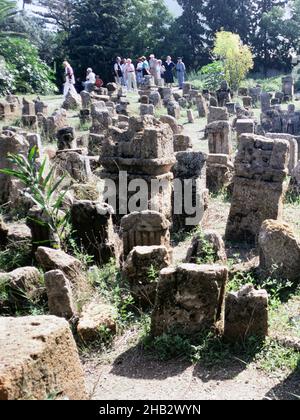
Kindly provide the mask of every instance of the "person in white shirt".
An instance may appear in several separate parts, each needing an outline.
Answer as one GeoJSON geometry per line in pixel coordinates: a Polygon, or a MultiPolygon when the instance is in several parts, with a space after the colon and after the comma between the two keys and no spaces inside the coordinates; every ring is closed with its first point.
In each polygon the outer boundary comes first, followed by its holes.
{"type": "Polygon", "coordinates": [[[162,60],[156,60],[155,69],[155,84],[158,86],[163,86],[164,82],[163,77],[163,75],[165,71],[165,69],[162,63],[162,60]]]}
{"type": "Polygon", "coordinates": [[[127,60],[124,58],[121,63],[121,68],[123,76],[122,79],[122,86],[126,87],[128,86],[127,75],[125,71],[125,68],[127,64],[127,60]]]}
{"type": "Polygon", "coordinates": [[[137,83],[136,78],[135,67],[132,63],[132,61],[131,59],[127,59],[126,64],[124,67],[124,75],[127,81],[127,85],[128,91],[133,91],[137,90],[137,83]]]}
{"type": "Polygon", "coordinates": [[[65,60],[63,63],[64,69],[65,67],[65,79],[64,90],[63,94],[65,99],[69,91],[71,91],[71,93],[75,95],[77,94],[74,84],[75,86],[75,79],[74,72],[70,64],[65,60]]]}
{"type": "Polygon", "coordinates": [[[83,83],[84,87],[84,90],[88,92],[92,92],[93,89],[95,85],[96,81],[96,76],[92,69],[93,68],[88,68],[87,71],[86,82],[83,83]]]}
{"type": "Polygon", "coordinates": [[[121,57],[117,57],[114,66],[114,71],[115,81],[118,85],[122,85],[123,83],[123,77],[122,66],[121,68],[122,62],[121,57]]]}

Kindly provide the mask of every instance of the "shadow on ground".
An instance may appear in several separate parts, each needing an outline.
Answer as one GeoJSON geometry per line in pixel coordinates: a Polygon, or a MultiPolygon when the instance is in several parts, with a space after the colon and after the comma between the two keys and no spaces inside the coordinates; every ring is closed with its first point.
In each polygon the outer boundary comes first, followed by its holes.
{"type": "Polygon", "coordinates": [[[290,375],[283,381],[274,387],[266,394],[265,398],[273,400],[300,400],[300,361],[297,367],[294,372],[290,375]]]}

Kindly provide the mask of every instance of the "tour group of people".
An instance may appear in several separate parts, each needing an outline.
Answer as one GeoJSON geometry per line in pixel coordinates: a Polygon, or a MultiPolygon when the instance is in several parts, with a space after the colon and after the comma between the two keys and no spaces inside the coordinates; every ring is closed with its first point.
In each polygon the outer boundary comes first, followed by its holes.
{"type": "MultiPolygon", "coordinates": [[[[116,83],[127,88],[130,91],[135,91],[144,84],[146,75],[151,75],[154,81],[157,86],[163,86],[172,87],[174,83],[174,77],[176,72],[179,86],[181,90],[186,77],[186,67],[181,57],[178,58],[176,65],[169,55],[165,61],[156,58],[154,54],[151,54],[148,60],[145,56],[139,58],[135,65],[129,57],[128,59],[116,58],[113,68],[113,75],[116,83]]],[[[86,79],[83,83],[79,78],[76,81],[73,69],[69,62],[65,60],[63,64],[65,71],[64,97],[66,97],[69,91],[74,94],[83,89],[91,93],[95,87],[99,88],[103,86],[103,82],[99,76],[95,74],[92,68],[87,68],[86,75],[86,79]]]]}
{"type": "Polygon", "coordinates": [[[177,74],[179,88],[182,89],[186,74],[186,67],[181,57],[178,58],[176,65],[170,56],[167,57],[165,61],[156,58],[154,54],[151,54],[148,60],[145,56],[139,58],[135,65],[130,58],[126,59],[125,58],[117,57],[114,65],[114,72],[115,82],[120,85],[127,87],[128,91],[132,91],[143,85],[145,80],[145,76],[149,75],[153,76],[155,84],[158,86],[164,86],[171,87],[174,83],[174,75],[177,74]]]}

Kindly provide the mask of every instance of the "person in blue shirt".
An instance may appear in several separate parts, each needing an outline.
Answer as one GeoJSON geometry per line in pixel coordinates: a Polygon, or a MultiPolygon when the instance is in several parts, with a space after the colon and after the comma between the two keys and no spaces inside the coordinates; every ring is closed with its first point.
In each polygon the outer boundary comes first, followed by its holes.
{"type": "Polygon", "coordinates": [[[176,67],[177,76],[179,85],[179,89],[182,89],[185,81],[186,67],[181,57],[177,59],[179,60],[178,61],[176,67]]]}

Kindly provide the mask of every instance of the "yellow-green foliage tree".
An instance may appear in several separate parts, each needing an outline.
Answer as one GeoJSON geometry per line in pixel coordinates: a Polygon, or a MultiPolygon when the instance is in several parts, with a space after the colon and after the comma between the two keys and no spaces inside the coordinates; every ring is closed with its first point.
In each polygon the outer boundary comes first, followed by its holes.
{"type": "Polygon", "coordinates": [[[242,80],[244,80],[247,74],[254,66],[253,56],[250,47],[246,45],[243,45],[239,35],[231,32],[221,31],[216,34],[215,43],[213,53],[215,57],[223,62],[224,66],[225,78],[233,90],[237,90],[242,80]]]}

